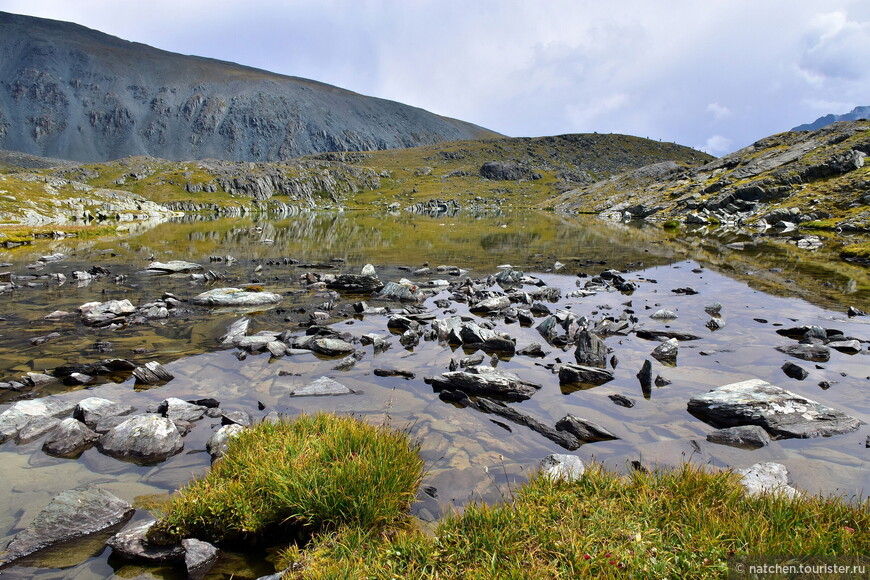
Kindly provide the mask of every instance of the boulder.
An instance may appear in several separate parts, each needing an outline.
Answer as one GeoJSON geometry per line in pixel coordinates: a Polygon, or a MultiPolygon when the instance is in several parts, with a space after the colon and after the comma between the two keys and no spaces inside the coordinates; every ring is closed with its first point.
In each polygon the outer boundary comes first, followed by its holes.
{"type": "Polygon", "coordinates": [[[477,366],[472,366],[463,371],[446,372],[439,376],[428,378],[427,382],[431,384],[435,391],[448,390],[458,390],[472,396],[476,395],[493,396],[509,400],[524,400],[529,398],[537,392],[541,385],[524,380],[513,373],[489,367],[477,366]]]}
{"type": "Polygon", "coordinates": [[[755,464],[749,468],[736,470],[737,474],[741,475],[741,483],[746,490],[747,494],[751,496],[768,493],[785,495],[791,498],[800,496],[800,492],[788,485],[787,469],[781,464],[769,462],[755,464]]]}
{"type": "Polygon", "coordinates": [[[116,321],[122,321],[127,317],[136,312],[136,309],[128,299],[122,300],[111,300],[103,303],[99,302],[91,302],[83,304],[79,308],[81,315],[82,322],[87,326],[105,326],[116,321]]]}
{"type": "Polygon", "coordinates": [[[497,314],[510,306],[510,299],[506,296],[494,296],[496,297],[486,298],[475,303],[469,307],[470,312],[488,315],[497,314]]]}
{"type": "Polygon", "coordinates": [[[803,380],[809,376],[809,372],[800,366],[789,361],[785,362],[781,368],[786,375],[791,378],[798,380],[803,380]]]}
{"type": "Polygon", "coordinates": [[[803,344],[796,344],[776,347],[777,350],[790,356],[804,360],[816,362],[827,362],[830,358],[830,351],[825,345],[803,344]]]}
{"type": "Polygon", "coordinates": [[[69,540],[89,535],[123,523],[133,514],[134,508],[127,502],[100,488],[93,487],[65,490],[59,494],[34,518],[33,522],[11,540],[7,547],[0,564],[6,564],[44,548],[69,540]]]}
{"type": "Polygon", "coordinates": [[[262,291],[252,291],[236,288],[217,288],[202,293],[192,298],[191,302],[198,305],[207,306],[240,307],[246,307],[269,306],[279,303],[282,299],[280,295],[273,293],[262,291]]]}
{"type": "Polygon", "coordinates": [[[174,423],[169,419],[154,414],[134,416],[124,421],[98,439],[98,445],[101,451],[113,457],[151,463],[162,461],[179,452],[183,447],[182,438],[174,423]]]}
{"type": "Polygon", "coordinates": [[[113,554],[123,559],[156,563],[182,561],[185,557],[185,551],[180,543],[166,546],[153,544],[147,540],[147,533],[157,520],[150,520],[129,526],[111,537],[106,543],[113,550],[113,554]]]}
{"type": "Polygon", "coordinates": [[[338,276],[332,281],[326,283],[327,288],[352,293],[362,293],[369,294],[380,290],[384,287],[384,283],[379,280],[375,274],[369,275],[343,274],[338,276]]]}
{"type": "Polygon", "coordinates": [[[343,340],[336,338],[325,337],[315,339],[310,342],[309,347],[312,351],[329,356],[335,356],[346,355],[355,351],[354,345],[343,340]]]}
{"type": "Polygon", "coordinates": [[[291,396],[313,396],[336,395],[342,395],[353,394],[354,391],[342,384],[328,377],[323,376],[302,387],[295,389],[291,392],[291,396]]]}
{"type": "Polygon", "coordinates": [[[556,429],[562,431],[566,431],[575,436],[579,441],[590,442],[619,439],[619,438],[603,427],[591,421],[568,414],[556,423],[556,429]]]}
{"type": "Polygon", "coordinates": [[[55,397],[47,397],[40,399],[18,401],[0,415],[0,443],[12,438],[18,437],[19,433],[32,421],[40,421],[49,418],[57,419],[70,415],[75,407],[74,403],[64,401],[55,397]]]}
{"type": "Polygon", "coordinates": [[[613,379],[614,375],[611,371],[604,369],[567,363],[560,366],[558,372],[560,384],[585,384],[598,385],[603,384],[613,379]]]}
{"type": "Polygon", "coordinates": [[[162,401],[157,408],[157,412],[161,415],[175,422],[180,421],[189,422],[193,422],[202,418],[207,409],[206,407],[188,402],[178,398],[169,398],[162,401]]]}
{"type": "Polygon", "coordinates": [[[228,424],[221,427],[210,437],[206,445],[206,449],[213,459],[217,459],[225,454],[228,448],[229,439],[239,434],[245,429],[242,425],[236,424],[228,424]]]}
{"type": "Polygon", "coordinates": [[[109,417],[129,415],[135,409],[131,406],[119,404],[107,399],[98,397],[89,397],[79,402],[75,407],[73,411],[73,417],[91,429],[95,427],[100,420],[109,417]]]}
{"type": "Polygon", "coordinates": [[[181,544],[184,550],[184,560],[189,580],[198,580],[205,576],[218,560],[219,550],[210,543],[191,538],[182,540],[181,544]]]}
{"type": "Polygon", "coordinates": [[[705,394],[692,397],[688,404],[689,412],[718,427],[746,425],[759,425],[777,438],[806,438],[847,433],[857,430],[862,422],[844,413],[757,379],[753,379],[722,386],[705,394]]]}
{"type": "Polygon", "coordinates": [[[677,319],[678,315],[672,311],[665,309],[660,309],[651,315],[650,318],[657,320],[670,320],[677,319]]]}
{"type": "Polygon", "coordinates": [[[679,348],[677,338],[670,338],[659,345],[652,351],[651,356],[664,364],[675,365],[679,348]]]}
{"type": "Polygon", "coordinates": [[[570,482],[579,479],[585,471],[585,465],[578,456],[569,454],[550,454],[541,461],[540,469],[543,475],[554,481],[561,481],[570,482]]]}
{"type": "Polygon", "coordinates": [[[165,383],[175,378],[163,365],[155,361],[151,361],[142,366],[137,367],[132,371],[137,383],[149,385],[154,384],[165,383]]]}
{"type": "Polygon", "coordinates": [[[606,366],[608,350],[603,340],[597,335],[586,330],[581,330],[575,334],[576,349],[574,354],[577,364],[589,366],[602,367],[606,366]]]}
{"type": "Polygon", "coordinates": [[[48,436],[43,444],[43,449],[47,454],[63,457],[75,457],[99,439],[100,435],[78,420],[70,417],[63,420],[48,436]]]}
{"type": "Polygon", "coordinates": [[[771,441],[770,437],[766,431],[761,427],[757,425],[744,425],[719,429],[707,434],[706,439],[714,443],[746,448],[759,448],[769,445],[771,441]]]}

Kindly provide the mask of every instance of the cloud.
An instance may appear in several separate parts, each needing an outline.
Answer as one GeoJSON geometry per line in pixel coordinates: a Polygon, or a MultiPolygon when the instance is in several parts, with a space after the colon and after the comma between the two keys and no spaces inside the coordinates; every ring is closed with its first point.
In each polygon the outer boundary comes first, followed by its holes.
{"type": "Polygon", "coordinates": [[[713,135],[707,139],[704,145],[694,147],[713,155],[718,156],[731,151],[732,141],[726,137],[719,135],[713,135]]]}
{"type": "Polygon", "coordinates": [[[714,120],[718,121],[728,117],[732,115],[732,111],[727,107],[722,105],[717,102],[715,102],[708,104],[707,111],[713,114],[714,120]]]}

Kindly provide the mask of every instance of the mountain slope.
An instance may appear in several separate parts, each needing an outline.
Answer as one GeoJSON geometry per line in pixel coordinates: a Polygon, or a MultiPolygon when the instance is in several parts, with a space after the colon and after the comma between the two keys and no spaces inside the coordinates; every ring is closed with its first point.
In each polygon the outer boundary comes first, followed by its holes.
{"type": "Polygon", "coordinates": [[[175,160],[213,158],[246,161],[280,160],[323,151],[372,150],[416,146],[452,140],[492,137],[498,134],[477,126],[395,102],[365,96],[311,80],[284,76],[227,62],[166,52],[143,44],[129,42],[74,24],[0,12],[0,149],[85,162],[103,161],[131,155],[148,155],[175,160]]]}
{"type": "Polygon", "coordinates": [[[811,123],[800,125],[790,130],[793,131],[809,131],[819,129],[825,126],[836,122],[845,121],[861,120],[870,118],[870,106],[858,106],[848,113],[839,115],[831,114],[826,115],[817,119],[811,123]]]}
{"type": "Polygon", "coordinates": [[[765,138],[750,146],[698,167],[682,167],[672,163],[663,163],[622,174],[587,186],[576,188],[559,196],[554,205],[559,211],[603,213],[618,219],[644,218],[653,221],[677,220],[699,224],[744,224],[775,225],[779,223],[796,224],[815,221],[816,225],[847,230],[870,231],[870,164],[865,165],[865,158],[870,152],[870,120],[834,123],[812,132],[787,132],[765,138]]]}

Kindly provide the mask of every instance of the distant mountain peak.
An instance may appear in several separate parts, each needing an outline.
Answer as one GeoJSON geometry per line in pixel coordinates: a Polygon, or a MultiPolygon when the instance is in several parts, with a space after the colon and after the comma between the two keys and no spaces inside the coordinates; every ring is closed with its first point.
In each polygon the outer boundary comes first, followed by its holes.
{"type": "Polygon", "coordinates": [[[440,142],[501,136],[487,129],[400,103],[362,95],[313,80],[281,75],[229,62],[168,52],[143,44],[127,41],[76,24],[0,12],[0,148],[35,155],[87,162],[104,161],[136,154],[178,160],[213,158],[240,161],[277,161],[319,152],[375,150],[426,145],[440,142]]]}
{"type": "Polygon", "coordinates": [[[831,114],[826,115],[817,119],[813,122],[808,124],[804,124],[791,129],[791,131],[799,131],[816,130],[832,123],[843,121],[851,121],[865,119],[870,119],[870,106],[856,106],[851,112],[839,115],[831,114]]]}

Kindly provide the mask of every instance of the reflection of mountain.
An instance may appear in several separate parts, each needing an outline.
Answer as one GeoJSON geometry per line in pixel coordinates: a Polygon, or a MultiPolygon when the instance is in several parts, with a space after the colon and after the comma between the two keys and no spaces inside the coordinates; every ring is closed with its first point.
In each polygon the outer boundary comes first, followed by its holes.
{"type": "Polygon", "coordinates": [[[486,252],[512,250],[531,247],[533,243],[541,237],[538,232],[519,231],[521,232],[503,232],[495,233],[484,236],[480,240],[480,245],[486,252]]]}
{"type": "Polygon", "coordinates": [[[124,40],[71,23],[0,13],[0,149],[88,162],[108,160],[130,155],[147,155],[173,160],[213,158],[247,161],[279,160],[322,151],[353,151],[408,147],[447,141],[498,136],[487,129],[395,102],[369,97],[307,79],[284,76],[228,62],[171,53],[124,40]]]}

